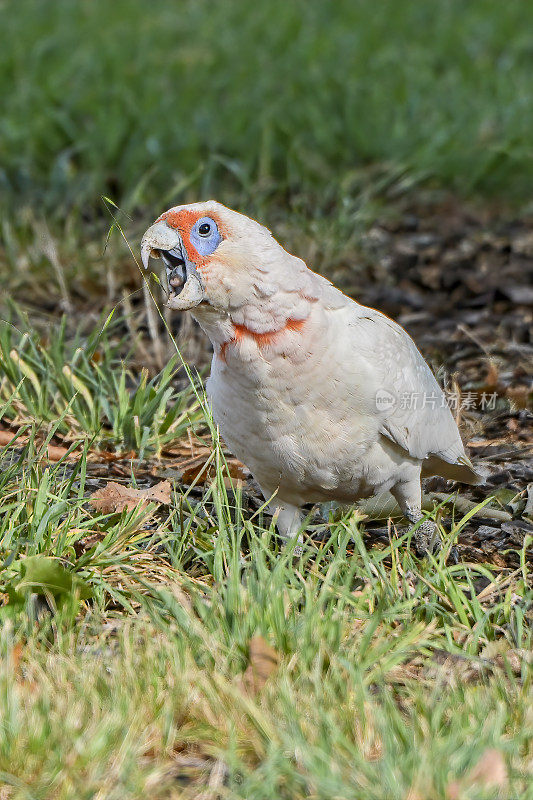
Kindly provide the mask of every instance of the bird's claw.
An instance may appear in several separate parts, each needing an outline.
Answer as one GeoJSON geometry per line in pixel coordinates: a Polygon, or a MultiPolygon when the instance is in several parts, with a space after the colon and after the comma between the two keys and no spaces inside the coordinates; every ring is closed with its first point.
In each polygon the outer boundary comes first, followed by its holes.
{"type": "Polygon", "coordinates": [[[452,546],[449,553],[447,560],[447,562],[451,562],[453,564],[458,564],[460,560],[458,550],[456,546],[452,546]]]}
{"type": "MultiPolygon", "coordinates": [[[[420,536],[415,537],[415,547],[416,555],[420,558],[424,558],[430,553],[435,556],[440,552],[443,546],[442,540],[438,534],[434,534],[432,537],[420,536]]],[[[459,563],[459,554],[456,546],[452,546],[446,559],[447,563],[455,564],[459,563]]]]}

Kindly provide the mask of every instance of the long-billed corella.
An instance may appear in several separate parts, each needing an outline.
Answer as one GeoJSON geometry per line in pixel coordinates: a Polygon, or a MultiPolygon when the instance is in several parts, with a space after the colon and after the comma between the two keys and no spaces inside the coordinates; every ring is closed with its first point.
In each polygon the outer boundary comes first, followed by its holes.
{"type": "MultiPolygon", "coordinates": [[[[161,215],[142,237],[141,260],[147,268],[150,255],[164,259],[170,286],[169,308],[190,311],[213,343],[214,352],[207,390],[215,419],[229,447],[248,467],[277,514],[277,529],[288,538],[301,532],[303,504],[333,500],[345,504],[390,490],[409,522],[421,521],[421,476],[437,474],[460,482],[477,483],[481,480],[465,453],[459,431],[437,381],[409,335],[388,317],[349,298],[322,276],[311,271],[301,259],[288,253],[264,226],[214,201],[174,207],[161,215]],[[409,398],[425,398],[424,403],[408,402],[409,398]]],[[[439,542],[434,523],[424,519],[414,533],[418,551],[423,553],[439,542]]]]}

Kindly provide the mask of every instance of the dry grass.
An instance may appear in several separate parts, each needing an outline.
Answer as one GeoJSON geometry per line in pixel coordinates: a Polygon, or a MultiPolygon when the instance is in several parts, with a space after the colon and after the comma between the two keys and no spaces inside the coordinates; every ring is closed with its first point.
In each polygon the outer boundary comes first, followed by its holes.
{"type": "Polygon", "coordinates": [[[524,546],[520,568],[512,572],[473,564],[445,565],[443,557],[418,562],[406,546],[409,535],[391,539],[389,546],[366,550],[355,511],[330,522],[325,539],[310,542],[296,565],[290,552],[281,552],[268,519],[244,511],[242,489],[229,489],[218,454],[215,478],[198,493],[176,489],[173,506],[110,514],[95,513],[84,501],[88,470],[84,454],[73,473],[62,463],[48,467],[30,440],[16,465],[3,471],[0,543],[4,560],[2,666],[3,725],[0,730],[0,770],[6,798],[155,797],[256,798],[353,797],[362,791],[368,798],[450,797],[455,785],[466,786],[464,797],[495,797],[471,772],[489,748],[499,751],[506,777],[497,788],[499,798],[527,797],[532,753],[530,618],[531,591],[524,546]]]}

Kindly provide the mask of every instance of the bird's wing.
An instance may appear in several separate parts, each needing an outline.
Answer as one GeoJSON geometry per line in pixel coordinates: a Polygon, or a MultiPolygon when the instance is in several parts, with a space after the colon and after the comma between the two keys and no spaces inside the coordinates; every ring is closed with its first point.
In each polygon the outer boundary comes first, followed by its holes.
{"type": "Polygon", "coordinates": [[[371,375],[368,397],[380,419],[380,432],[403,448],[412,456],[422,460],[435,457],[450,464],[469,464],[457,427],[443,393],[429,367],[407,333],[397,324],[376,310],[350,303],[345,312],[350,342],[357,354],[367,362],[366,375],[371,375]]]}

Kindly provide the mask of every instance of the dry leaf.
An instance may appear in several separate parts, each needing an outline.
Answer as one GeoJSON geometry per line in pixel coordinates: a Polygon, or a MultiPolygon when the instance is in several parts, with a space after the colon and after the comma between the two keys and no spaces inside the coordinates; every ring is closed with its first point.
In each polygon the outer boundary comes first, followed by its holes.
{"type": "Polygon", "coordinates": [[[467,789],[473,786],[485,789],[506,789],[508,781],[507,768],[502,752],[494,748],[488,748],[482,755],[479,760],[474,766],[462,779],[451,782],[447,787],[446,794],[448,800],[460,800],[467,789]]]}
{"type": "Polygon", "coordinates": [[[182,471],[181,479],[186,485],[190,485],[194,483],[197,485],[202,485],[213,480],[215,471],[212,465],[206,467],[206,463],[203,457],[200,459],[194,459],[195,462],[182,471]]]}
{"type": "Polygon", "coordinates": [[[16,434],[13,433],[8,431],[2,430],[0,430],[0,446],[4,446],[9,444],[15,437],[16,434]]]}
{"type": "MultiPolygon", "coordinates": [[[[215,466],[211,464],[206,468],[204,459],[199,464],[196,458],[195,463],[190,465],[183,472],[181,478],[183,482],[188,485],[195,483],[195,485],[203,485],[214,480],[216,472],[215,466]]],[[[246,481],[249,475],[244,466],[241,462],[234,458],[226,458],[227,470],[224,466],[223,479],[226,486],[228,489],[238,481],[246,481]],[[228,478],[228,472],[231,479],[228,478]]]]}
{"type": "Polygon", "coordinates": [[[516,387],[508,387],[506,391],[506,395],[509,399],[516,409],[527,409],[531,393],[531,390],[529,386],[518,386],[516,387]]]}
{"type": "Polygon", "coordinates": [[[165,447],[163,451],[166,455],[190,458],[203,456],[206,461],[212,451],[212,449],[206,445],[200,444],[195,442],[191,442],[187,440],[183,440],[180,442],[173,442],[171,446],[165,447]]]}
{"type": "Polygon", "coordinates": [[[250,473],[245,466],[241,462],[234,458],[227,459],[227,470],[232,480],[231,482],[225,477],[226,486],[231,486],[232,482],[234,485],[236,481],[240,481],[245,482],[250,477],[250,473]]]}
{"type": "MultiPolygon", "coordinates": [[[[68,453],[68,449],[60,446],[48,445],[47,450],[47,456],[50,461],[55,462],[59,461],[68,453]]],[[[78,454],[73,452],[69,453],[69,458],[78,458],[78,454]]]]}
{"type": "MultiPolygon", "coordinates": [[[[0,430],[0,447],[8,445],[17,437],[17,444],[24,445],[28,442],[28,436],[20,436],[13,432],[5,430],[0,430]]],[[[47,459],[52,462],[60,461],[68,452],[67,448],[60,446],[48,444],[47,449],[47,459]]],[[[71,452],[68,457],[70,459],[75,459],[79,457],[79,454],[75,452],[71,452]]]]}
{"type": "Polygon", "coordinates": [[[149,503],[170,504],[171,485],[168,480],[146,489],[138,489],[113,482],[108,482],[103,488],[96,491],[90,496],[89,501],[95,509],[104,513],[121,512],[125,509],[130,511],[138,506],[146,507],[149,503]]]}
{"type": "Polygon", "coordinates": [[[242,683],[244,690],[253,695],[257,694],[264,686],[268,679],[277,668],[279,660],[277,652],[260,636],[256,636],[251,639],[249,645],[249,664],[242,676],[242,683]]]}
{"type": "Polygon", "coordinates": [[[105,450],[91,450],[88,454],[88,460],[92,462],[101,463],[113,463],[119,461],[128,461],[134,459],[136,456],[136,452],[132,450],[125,452],[117,452],[105,450]]]}
{"type": "Polygon", "coordinates": [[[94,533],[73,542],[73,546],[75,553],[78,558],[95,546],[105,538],[105,532],[100,532],[98,533],[94,533]]]}

